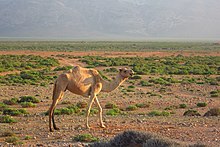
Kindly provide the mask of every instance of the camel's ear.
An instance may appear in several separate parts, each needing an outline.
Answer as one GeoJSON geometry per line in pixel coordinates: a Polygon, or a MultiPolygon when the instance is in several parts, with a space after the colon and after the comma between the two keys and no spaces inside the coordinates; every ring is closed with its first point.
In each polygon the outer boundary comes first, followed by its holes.
{"type": "Polygon", "coordinates": [[[123,69],[121,68],[119,70],[121,73],[123,69]]]}

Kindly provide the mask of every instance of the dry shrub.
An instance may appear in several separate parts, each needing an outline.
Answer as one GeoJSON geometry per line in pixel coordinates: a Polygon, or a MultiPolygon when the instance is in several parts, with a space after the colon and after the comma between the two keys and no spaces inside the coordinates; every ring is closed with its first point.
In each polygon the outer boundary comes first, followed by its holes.
{"type": "Polygon", "coordinates": [[[220,116],[220,108],[213,108],[211,109],[204,114],[204,116],[220,116]]]}
{"type": "Polygon", "coordinates": [[[112,139],[108,142],[98,142],[88,145],[91,147],[205,147],[205,145],[195,144],[192,145],[180,142],[159,136],[154,134],[148,133],[139,132],[135,131],[126,131],[121,134],[118,135],[112,139]]]}

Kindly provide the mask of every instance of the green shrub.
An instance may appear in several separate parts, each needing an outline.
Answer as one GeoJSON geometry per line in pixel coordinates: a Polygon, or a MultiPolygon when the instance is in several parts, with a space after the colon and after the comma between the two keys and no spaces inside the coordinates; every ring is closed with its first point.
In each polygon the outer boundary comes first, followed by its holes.
{"type": "Polygon", "coordinates": [[[55,68],[54,71],[64,71],[65,69],[65,71],[69,70],[73,68],[72,66],[63,66],[61,67],[59,66],[55,68]]]}
{"type": "Polygon", "coordinates": [[[32,137],[27,135],[26,135],[24,139],[27,140],[33,139],[32,138],[32,137]]]}
{"type": "Polygon", "coordinates": [[[5,100],[2,102],[8,105],[14,105],[18,103],[18,99],[16,98],[12,98],[9,100],[5,100]]]}
{"type": "Polygon", "coordinates": [[[141,108],[147,108],[151,105],[148,103],[139,103],[135,105],[136,107],[141,108]]]}
{"type": "Polygon", "coordinates": [[[207,105],[208,104],[204,102],[201,102],[197,103],[197,106],[200,107],[206,107],[207,105]]]}
{"type": "Polygon", "coordinates": [[[127,107],[126,110],[128,111],[132,111],[137,110],[137,106],[133,105],[131,105],[127,107]]]}
{"type": "Polygon", "coordinates": [[[21,142],[19,138],[15,136],[11,136],[13,137],[9,137],[5,139],[5,142],[10,143],[12,143],[14,145],[20,145],[24,143],[22,142],[21,142]]]}
{"type": "Polygon", "coordinates": [[[1,102],[0,103],[0,111],[2,111],[6,108],[7,108],[9,107],[5,104],[1,102]]]}
{"type": "Polygon", "coordinates": [[[82,135],[78,135],[73,138],[73,141],[84,142],[94,142],[99,141],[99,138],[97,138],[93,136],[90,134],[80,134],[82,135]]]}
{"type": "Polygon", "coordinates": [[[140,81],[140,85],[143,86],[152,86],[154,85],[150,83],[147,81],[142,81],[144,80],[140,81]]]}
{"type": "Polygon", "coordinates": [[[169,116],[170,114],[170,112],[164,111],[160,111],[154,110],[156,111],[152,111],[147,114],[150,116],[169,116]]]}
{"type": "Polygon", "coordinates": [[[213,97],[219,97],[219,93],[220,93],[219,91],[212,91],[210,93],[212,98],[213,97]]]}
{"type": "Polygon", "coordinates": [[[128,85],[128,88],[133,89],[136,87],[134,85],[130,85],[129,87],[128,85]]]}
{"type": "Polygon", "coordinates": [[[36,107],[36,104],[35,104],[31,102],[23,102],[19,104],[24,108],[36,107]]]}
{"type": "Polygon", "coordinates": [[[16,116],[23,114],[27,114],[27,111],[24,109],[19,109],[9,108],[5,108],[3,111],[3,115],[7,115],[16,116]]]}
{"type": "Polygon", "coordinates": [[[95,108],[91,108],[93,109],[90,109],[90,115],[98,114],[99,110],[95,108]]]}
{"type": "Polygon", "coordinates": [[[129,78],[131,79],[141,79],[143,78],[139,75],[135,75],[131,77],[129,78]]]}
{"type": "Polygon", "coordinates": [[[115,116],[120,115],[118,114],[122,114],[121,113],[120,109],[116,108],[115,108],[108,110],[106,113],[106,115],[115,116]]]}
{"type": "Polygon", "coordinates": [[[183,115],[186,116],[201,116],[201,114],[199,114],[199,112],[195,110],[191,109],[186,111],[185,111],[183,115]]]}
{"type": "Polygon", "coordinates": [[[19,103],[26,102],[38,103],[41,101],[35,97],[31,96],[21,96],[19,102],[19,103]]]}
{"type": "Polygon", "coordinates": [[[211,109],[204,114],[204,116],[220,116],[220,108],[213,108],[211,109]]]}
{"type": "Polygon", "coordinates": [[[17,122],[15,119],[10,116],[6,115],[7,116],[0,116],[0,123],[13,123],[17,122]]]}
{"type": "Polygon", "coordinates": [[[179,108],[186,108],[188,106],[185,104],[179,104],[179,108]]]}

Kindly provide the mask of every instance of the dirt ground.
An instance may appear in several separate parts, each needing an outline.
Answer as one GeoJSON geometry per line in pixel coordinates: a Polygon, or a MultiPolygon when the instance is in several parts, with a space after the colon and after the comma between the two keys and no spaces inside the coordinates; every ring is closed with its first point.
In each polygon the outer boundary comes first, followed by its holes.
{"type": "MultiPolygon", "coordinates": [[[[89,117],[90,125],[93,127],[89,130],[85,128],[85,115],[65,115],[55,116],[55,119],[61,131],[49,132],[48,123],[48,116],[42,114],[48,110],[51,103],[53,84],[45,87],[39,86],[0,86],[0,101],[14,97],[18,97],[26,95],[36,96],[42,101],[34,108],[26,108],[30,115],[14,117],[19,121],[17,123],[9,124],[0,123],[0,135],[4,132],[9,131],[14,132],[24,144],[24,146],[66,146],[79,144],[72,140],[75,135],[88,133],[103,140],[111,138],[120,133],[126,130],[135,130],[145,132],[153,133],[176,140],[191,143],[201,143],[210,146],[216,147],[220,146],[220,117],[207,117],[199,116],[193,117],[187,116],[183,116],[183,113],[190,108],[197,110],[202,115],[211,108],[220,106],[220,98],[211,98],[209,92],[215,90],[220,89],[220,86],[204,84],[203,85],[193,84],[174,84],[170,86],[166,86],[166,93],[160,93],[159,89],[163,86],[159,85],[155,85],[150,87],[142,87],[135,81],[135,91],[127,93],[126,95],[121,92],[122,88],[130,85],[129,81],[126,81],[121,87],[110,93],[100,93],[98,97],[103,109],[104,122],[107,128],[100,128],[97,114],[89,117]],[[134,111],[125,111],[127,115],[111,116],[106,115],[107,110],[104,107],[107,102],[114,102],[119,108],[124,109],[130,105],[134,105],[138,103],[150,103],[150,107],[146,108],[140,108],[134,111]],[[157,116],[151,117],[146,114],[154,110],[158,110],[162,111],[169,106],[177,106],[182,103],[186,103],[188,107],[184,109],[174,109],[169,111],[174,113],[169,116],[157,116]],[[208,107],[198,107],[195,105],[199,102],[206,102],[208,107]],[[152,92],[159,93],[163,97],[155,96],[149,96],[146,92],[152,92]],[[25,136],[31,136],[30,140],[25,140],[25,136]]],[[[145,57],[154,56],[169,56],[181,54],[181,55],[190,56],[196,55],[201,56],[220,56],[220,52],[183,52],[179,51],[175,52],[165,52],[161,51],[153,52],[53,52],[31,51],[0,51],[0,54],[14,54],[19,55],[24,54],[28,54],[44,56],[53,56],[61,54],[80,56],[89,55],[96,55],[109,57],[130,56],[141,56],[145,57]]],[[[80,101],[88,101],[88,99],[80,96],[75,95],[67,91],[57,108],[60,108],[68,106],[68,104],[60,104],[64,101],[68,101],[74,104],[80,101]]],[[[79,65],[84,66],[84,64],[75,59],[70,59],[59,57],[55,57],[60,61],[61,65],[79,65]]],[[[0,146],[7,146],[8,144],[4,142],[5,138],[0,136],[0,146]]],[[[149,79],[150,76],[142,76],[142,79],[149,79]]],[[[14,105],[11,107],[20,108],[22,107],[19,105],[14,105]]],[[[175,78],[180,79],[183,77],[181,76],[175,76],[175,78]]],[[[7,73],[2,73],[2,75],[9,74],[7,73]]]]}

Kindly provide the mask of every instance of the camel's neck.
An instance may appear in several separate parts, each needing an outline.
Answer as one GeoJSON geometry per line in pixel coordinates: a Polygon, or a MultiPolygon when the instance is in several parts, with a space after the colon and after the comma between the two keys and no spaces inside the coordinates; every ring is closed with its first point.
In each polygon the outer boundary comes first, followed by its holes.
{"type": "Polygon", "coordinates": [[[115,79],[109,82],[109,81],[102,80],[102,90],[100,91],[106,92],[110,92],[114,90],[120,86],[126,79],[124,78],[119,74],[118,74],[115,79]]]}

